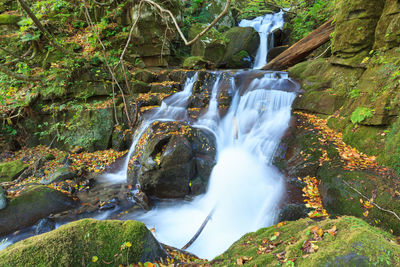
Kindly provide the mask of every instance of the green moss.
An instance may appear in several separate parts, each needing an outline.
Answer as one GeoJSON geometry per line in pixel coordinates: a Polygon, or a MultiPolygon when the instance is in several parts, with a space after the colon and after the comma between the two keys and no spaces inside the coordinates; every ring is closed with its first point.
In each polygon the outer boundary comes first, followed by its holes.
{"type": "Polygon", "coordinates": [[[194,56],[186,58],[183,64],[183,68],[192,69],[203,69],[206,67],[207,63],[207,62],[203,57],[199,56],[194,56]]]}
{"type": "Polygon", "coordinates": [[[13,180],[17,178],[28,166],[28,165],[19,160],[15,160],[17,161],[6,162],[4,163],[0,163],[0,182],[8,182],[13,180]]]}
{"type": "Polygon", "coordinates": [[[386,163],[397,171],[397,173],[400,173],[400,145],[399,147],[400,141],[400,119],[398,119],[393,125],[387,137],[385,145],[384,152],[382,156],[384,160],[386,163]]]}
{"type": "Polygon", "coordinates": [[[394,237],[376,228],[370,226],[362,220],[352,217],[342,217],[335,220],[325,220],[320,222],[316,222],[309,219],[303,219],[293,222],[289,222],[285,225],[280,227],[272,227],[261,229],[254,233],[250,233],[244,236],[234,244],[224,253],[213,261],[213,266],[231,266],[236,265],[236,260],[242,257],[252,257],[252,259],[243,266],[279,266],[284,264],[279,263],[275,254],[281,252],[285,251],[284,259],[295,259],[294,266],[375,266],[396,265],[400,264],[400,247],[392,241],[394,237]],[[326,231],[334,226],[338,229],[337,234],[333,237],[326,232],[321,240],[314,243],[319,247],[316,252],[309,254],[305,254],[301,249],[305,241],[312,238],[310,230],[314,225],[326,231]],[[274,236],[274,232],[279,232],[280,234],[274,242],[282,241],[269,253],[257,253],[260,246],[267,240],[274,236]]]}
{"type": "MultiPolygon", "coordinates": [[[[111,262],[113,266],[117,266],[121,264],[135,263],[146,260],[147,254],[146,249],[154,250],[154,247],[147,247],[149,245],[149,238],[154,240],[154,238],[144,224],[136,221],[99,221],[91,219],[85,219],[62,226],[56,230],[42,235],[32,237],[23,241],[19,242],[0,252],[0,260],[3,266],[80,266],[83,264],[93,266],[103,266],[107,262],[111,262]],[[129,248],[120,249],[125,242],[129,242],[133,245],[129,248]],[[92,263],[92,256],[97,256],[99,261],[92,263]]],[[[158,256],[163,255],[159,251],[158,256]]]]}
{"type": "Polygon", "coordinates": [[[22,17],[21,16],[5,14],[0,14],[0,25],[15,25],[20,21],[22,17]]]}

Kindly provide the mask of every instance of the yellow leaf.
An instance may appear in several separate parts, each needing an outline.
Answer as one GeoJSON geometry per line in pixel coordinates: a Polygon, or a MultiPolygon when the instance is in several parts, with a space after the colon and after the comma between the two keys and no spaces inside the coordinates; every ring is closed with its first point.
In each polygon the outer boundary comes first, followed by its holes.
{"type": "Polygon", "coordinates": [[[92,259],[93,264],[94,263],[98,261],[98,257],[97,256],[93,256],[92,259]]]}

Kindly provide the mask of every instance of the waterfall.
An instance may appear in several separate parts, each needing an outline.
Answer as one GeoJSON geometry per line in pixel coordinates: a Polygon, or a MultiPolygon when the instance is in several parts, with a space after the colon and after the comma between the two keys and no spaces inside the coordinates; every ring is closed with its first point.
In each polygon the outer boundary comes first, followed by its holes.
{"type": "Polygon", "coordinates": [[[268,50],[274,46],[273,32],[278,29],[282,29],[284,25],[284,12],[280,10],[280,12],[272,14],[267,14],[263,16],[258,17],[252,20],[242,20],[239,25],[241,27],[251,27],[255,29],[259,33],[260,37],[260,43],[255,59],[254,65],[253,69],[260,69],[267,64],[267,56],[268,50]]]}
{"type": "Polygon", "coordinates": [[[284,189],[282,176],[272,163],[274,153],[278,146],[281,138],[288,126],[291,114],[291,105],[296,95],[292,90],[296,90],[297,86],[285,77],[284,73],[265,73],[261,76],[257,72],[257,78],[253,80],[254,70],[237,74],[237,76],[251,76],[252,81],[250,85],[242,84],[237,85],[234,79],[230,79],[231,89],[234,94],[231,105],[226,115],[221,119],[219,115],[217,99],[219,85],[222,81],[220,73],[214,73],[217,77],[212,92],[208,109],[193,126],[211,129],[217,137],[217,163],[212,172],[207,192],[191,201],[179,201],[162,203],[150,211],[140,216],[133,214],[127,218],[140,220],[146,223],[150,228],[155,226],[156,236],[159,241],[177,247],[183,247],[196,232],[211,210],[215,209],[212,217],[199,237],[188,250],[200,257],[210,259],[221,253],[245,233],[273,224],[277,213],[277,206],[283,194],[284,189]]]}

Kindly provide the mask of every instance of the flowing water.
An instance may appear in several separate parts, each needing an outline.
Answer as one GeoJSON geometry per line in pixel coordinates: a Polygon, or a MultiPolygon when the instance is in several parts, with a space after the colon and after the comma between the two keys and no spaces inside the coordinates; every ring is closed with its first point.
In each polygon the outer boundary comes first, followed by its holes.
{"type": "Polygon", "coordinates": [[[280,12],[272,14],[267,14],[263,16],[258,17],[252,20],[242,20],[239,25],[241,27],[251,27],[255,29],[259,33],[260,37],[260,43],[255,60],[254,65],[254,69],[260,69],[267,64],[267,56],[268,50],[274,46],[273,32],[278,29],[282,29],[284,25],[284,11],[280,11],[280,12]]]}

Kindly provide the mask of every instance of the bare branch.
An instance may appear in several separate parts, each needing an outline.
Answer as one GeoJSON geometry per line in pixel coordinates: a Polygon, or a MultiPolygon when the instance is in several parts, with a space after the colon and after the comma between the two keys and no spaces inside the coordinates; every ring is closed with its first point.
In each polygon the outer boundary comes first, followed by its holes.
{"type": "Polygon", "coordinates": [[[149,4],[153,6],[157,9],[162,13],[165,13],[169,15],[173,21],[174,24],[180,36],[184,42],[187,46],[191,45],[195,42],[200,38],[208,31],[223,17],[228,13],[230,4],[231,4],[232,0],[227,0],[224,10],[213,20],[209,26],[208,26],[201,32],[192,39],[192,40],[188,41],[180,28],[176,19],[170,10],[165,9],[158,4],[151,0],[141,0],[141,2],[144,2],[149,4]]]}

